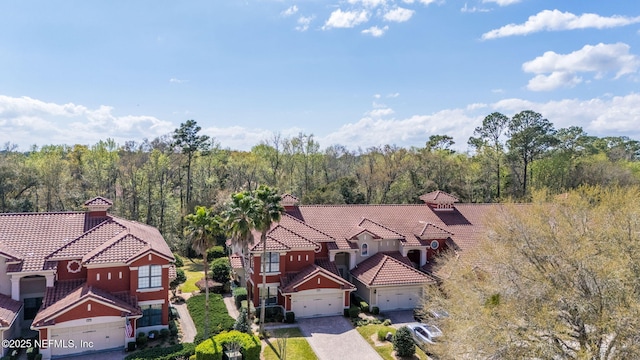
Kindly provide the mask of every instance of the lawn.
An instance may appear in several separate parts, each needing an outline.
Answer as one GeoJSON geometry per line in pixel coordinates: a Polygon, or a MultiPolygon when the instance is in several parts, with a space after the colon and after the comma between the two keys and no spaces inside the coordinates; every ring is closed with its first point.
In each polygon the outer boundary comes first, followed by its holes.
{"type": "Polygon", "coordinates": [[[180,285],[179,288],[184,293],[188,293],[199,290],[195,283],[200,280],[204,277],[203,264],[202,259],[193,259],[193,261],[189,260],[188,258],[184,258],[184,265],[182,268],[184,271],[187,278],[186,282],[180,285]]]}
{"type": "MultiPolygon", "coordinates": [[[[379,329],[386,328],[386,326],[382,325],[368,325],[362,326],[356,328],[361,335],[374,349],[383,359],[388,360],[393,360],[398,359],[392,355],[393,349],[393,344],[390,342],[385,342],[376,346],[376,342],[372,338],[374,335],[377,340],[377,333],[379,329]]],[[[416,346],[416,353],[414,357],[407,359],[412,359],[429,360],[428,356],[420,349],[416,346]]]]}
{"type": "Polygon", "coordinates": [[[298,328],[284,328],[270,331],[271,337],[266,340],[267,345],[263,352],[263,358],[266,360],[276,360],[280,359],[278,351],[277,338],[287,337],[286,352],[286,359],[309,359],[313,360],[318,358],[317,357],[304,337],[298,328]]]}

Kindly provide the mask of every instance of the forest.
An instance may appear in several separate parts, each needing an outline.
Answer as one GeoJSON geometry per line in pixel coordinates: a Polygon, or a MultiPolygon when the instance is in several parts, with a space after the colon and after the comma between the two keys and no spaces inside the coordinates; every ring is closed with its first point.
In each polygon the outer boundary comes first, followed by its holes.
{"type": "Polygon", "coordinates": [[[447,134],[434,134],[425,139],[424,147],[405,148],[390,144],[354,150],[344,144],[322,145],[309,133],[285,138],[277,134],[257,144],[249,152],[222,148],[215,140],[201,133],[201,128],[195,120],[187,120],[171,133],[161,137],[117,144],[110,138],[91,144],[34,146],[27,152],[17,151],[17,146],[8,141],[0,151],[0,212],[29,212],[81,210],[84,202],[94,196],[103,196],[115,202],[111,213],[158,227],[174,250],[184,251],[183,218],[198,205],[222,207],[232,193],[243,190],[253,190],[263,184],[297,196],[302,204],[347,204],[418,203],[420,195],[435,190],[443,190],[456,196],[463,202],[496,202],[505,200],[528,201],[533,190],[545,188],[552,193],[562,193],[583,185],[635,185],[640,183],[640,142],[624,136],[608,137],[589,136],[581,127],[555,128],[552,122],[534,111],[524,110],[510,118],[498,112],[487,115],[468,141],[468,152],[453,151],[454,139],[447,134]]]}

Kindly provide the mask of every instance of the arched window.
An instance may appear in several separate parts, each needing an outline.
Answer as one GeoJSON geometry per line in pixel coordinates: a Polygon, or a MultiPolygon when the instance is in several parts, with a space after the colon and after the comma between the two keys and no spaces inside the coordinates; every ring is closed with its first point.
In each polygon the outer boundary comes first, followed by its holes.
{"type": "Polygon", "coordinates": [[[362,244],[361,249],[361,255],[364,256],[368,256],[368,246],[365,242],[365,244],[362,244]]]}

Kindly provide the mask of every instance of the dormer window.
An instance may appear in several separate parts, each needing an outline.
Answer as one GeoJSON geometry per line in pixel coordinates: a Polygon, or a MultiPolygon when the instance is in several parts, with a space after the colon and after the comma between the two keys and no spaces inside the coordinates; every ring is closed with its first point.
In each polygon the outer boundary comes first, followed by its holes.
{"type": "Polygon", "coordinates": [[[361,249],[361,256],[368,256],[368,244],[364,243],[366,244],[362,244],[361,249]]]}

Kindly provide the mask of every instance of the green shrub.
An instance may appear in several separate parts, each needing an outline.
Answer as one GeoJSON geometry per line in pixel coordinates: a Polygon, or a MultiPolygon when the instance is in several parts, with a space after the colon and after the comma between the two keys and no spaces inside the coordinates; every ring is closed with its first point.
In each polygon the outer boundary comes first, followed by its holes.
{"type": "Polygon", "coordinates": [[[397,355],[401,357],[411,357],[416,353],[415,344],[411,335],[409,328],[405,326],[398,328],[393,338],[393,347],[397,355]]]}
{"type": "Polygon", "coordinates": [[[358,306],[352,305],[349,309],[349,317],[352,318],[356,318],[358,317],[360,312],[360,308],[358,306]]]}
{"type": "Polygon", "coordinates": [[[169,322],[169,331],[171,336],[177,336],[178,334],[178,329],[175,320],[169,322]]]}
{"type": "Polygon", "coordinates": [[[184,263],[182,257],[177,254],[178,253],[173,253],[173,255],[175,259],[174,263],[177,268],[183,267],[184,265],[184,263]]]}
{"type": "Polygon", "coordinates": [[[233,295],[235,303],[237,308],[240,308],[243,300],[247,300],[247,296],[248,296],[246,288],[238,287],[233,290],[233,295]]]}
{"type": "Polygon", "coordinates": [[[289,311],[285,313],[285,322],[290,324],[295,322],[295,313],[291,311],[289,311]]]}
{"type": "MultiPolygon", "coordinates": [[[[209,317],[210,321],[209,332],[209,336],[215,335],[223,331],[233,329],[235,321],[228,313],[221,295],[217,294],[210,294],[209,299],[209,317]]],[[[201,342],[204,338],[205,318],[205,294],[194,296],[187,300],[187,307],[192,318],[196,326],[197,333],[194,342],[197,344],[201,342]]]]}
{"type": "Polygon", "coordinates": [[[379,312],[379,307],[375,306],[374,305],[371,309],[371,313],[374,315],[378,315],[380,311],[379,312]]]}
{"type": "Polygon", "coordinates": [[[230,263],[227,257],[217,258],[211,262],[211,268],[212,274],[211,278],[215,281],[222,284],[229,282],[231,269],[230,263]]]}
{"type": "Polygon", "coordinates": [[[390,319],[385,319],[382,323],[382,325],[386,326],[390,326],[392,323],[390,319]]]}
{"type": "Polygon", "coordinates": [[[165,328],[160,330],[160,338],[164,340],[168,338],[170,335],[170,330],[165,328]]]}
{"type": "Polygon", "coordinates": [[[243,360],[260,360],[261,346],[261,340],[256,336],[234,331],[221,333],[215,336],[215,341],[224,349],[226,344],[235,343],[239,344],[241,348],[241,352],[243,356],[243,360]]]}
{"type": "Polygon", "coordinates": [[[137,334],[136,341],[137,346],[140,347],[146,346],[148,339],[147,334],[143,333],[145,332],[141,332],[137,334]]]}
{"type": "Polygon", "coordinates": [[[35,355],[34,360],[42,360],[43,356],[43,355],[39,353],[35,355]]]}
{"type": "Polygon", "coordinates": [[[39,349],[36,347],[29,347],[26,351],[27,360],[34,360],[36,355],[39,353],[39,349]]]}
{"type": "Polygon", "coordinates": [[[365,301],[361,301],[360,300],[359,305],[361,312],[366,313],[370,312],[369,311],[369,304],[365,301]]]}
{"type": "Polygon", "coordinates": [[[136,343],[135,341],[131,341],[127,343],[127,351],[130,352],[134,351],[136,348],[136,343]]]}
{"type": "Polygon", "coordinates": [[[223,246],[215,246],[207,250],[207,261],[210,262],[214,261],[215,259],[222,258],[227,256],[227,254],[223,246]]]}
{"type": "Polygon", "coordinates": [[[380,341],[386,341],[386,339],[387,333],[392,332],[390,333],[395,334],[396,331],[395,328],[387,326],[384,327],[379,329],[377,333],[379,342],[380,341]]]}
{"type": "Polygon", "coordinates": [[[183,344],[178,344],[167,347],[158,347],[139,351],[133,354],[128,355],[124,360],[173,360],[177,358],[184,358],[189,357],[195,354],[195,345],[192,343],[181,343],[183,344]]]}
{"type": "Polygon", "coordinates": [[[159,337],[159,331],[157,330],[153,330],[149,332],[149,334],[148,338],[151,339],[158,339],[159,337]]]}
{"type": "Polygon", "coordinates": [[[248,309],[244,308],[240,310],[239,315],[234,325],[234,330],[236,330],[245,333],[250,333],[251,328],[251,324],[249,322],[247,318],[247,310],[248,309]]]}
{"type": "Polygon", "coordinates": [[[346,317],[350,317],[350,308],[347,308],[343,309],[343,316],[346,317]]]}

